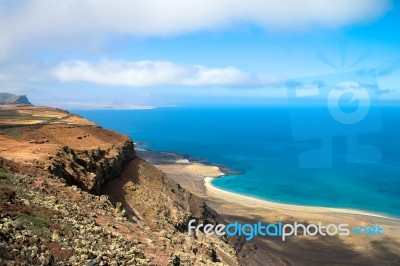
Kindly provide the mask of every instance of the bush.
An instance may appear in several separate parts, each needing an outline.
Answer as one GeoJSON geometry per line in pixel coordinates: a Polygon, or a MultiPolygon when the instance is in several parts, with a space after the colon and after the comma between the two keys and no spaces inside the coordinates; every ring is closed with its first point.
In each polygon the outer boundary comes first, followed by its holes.
{"type": "Polygon", "coordinates": [[[50,236],[49,223],[46,214],[42,212],[38,212],[33,214],[28,214],[22,213],[17,216],[17,220],[23,224],[27,229],[31,231],[31,233],[40,237],[48,237],[50,236]]]}
{"type": "Polygon", "coordinates": [[[5,169],[1,167],[0,168],[0,179],[4,179],[6,177],[6,173],[7,173],[6,169],[5,169]]]}

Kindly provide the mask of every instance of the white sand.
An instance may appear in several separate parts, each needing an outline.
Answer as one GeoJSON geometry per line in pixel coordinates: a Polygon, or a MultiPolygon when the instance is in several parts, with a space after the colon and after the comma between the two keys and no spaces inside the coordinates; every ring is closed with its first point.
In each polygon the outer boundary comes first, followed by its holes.
{"type": "Polygon", "coordinates": [[[234,203],[245,205],[250,207],[265,208],[278,208],[282,210],[299,211],[309,212],[316,213],[334,213],[332,212],[347,214],[354,214],[371,216],[389,219],[398,220],[398,219],[393,218],[381,215],[376,213],[352,209],[336,208],[309,206],[297,205],[278,203],[260,199],[239,194],[220,189],[212,185],[212,181],[216,178],[208,177],[204,177],[204,184],[206,188],[209,195],[234,203]]]}

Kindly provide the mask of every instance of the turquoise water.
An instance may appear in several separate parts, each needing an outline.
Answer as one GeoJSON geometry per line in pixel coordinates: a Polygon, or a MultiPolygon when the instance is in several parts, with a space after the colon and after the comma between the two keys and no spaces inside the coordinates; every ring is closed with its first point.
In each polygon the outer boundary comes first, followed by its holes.
{"type": "MultiPolygon", "coordinates": [[[[380,163],[370,163],[367,157],[363,164],[347,164],[347,138],[344,136],[334,137],[332,144],[333,163],[331,168],[321,169],[312,169],[300,168],[298,164],[298,155],[305,150],[318,147],[320,140],[294,141],[292,135],[294,129],[290,114],[293,110],[285,108],[259,108],[162,108],[150,110],[117,110],[73,111],[107,128],[129,135],[144,148],[159,151],[166,151],[187,154],[194,158],[217,164],[222,164],[240,173],[223,177],[214,181],[214,185],[223,189],[277,202],[286,203],[360,209],[393,216],[400,217],[400,142],[399,137],[400,123],[400,108],[390,107],[381,108],[382,129],[375,132],[362,134],[358,137],[359,143],[373,145],[380,150],[382,157],[380,163]]],[[[301,130],[325,134],[332,129],[325,126],[323,118],[316,116],[312,119],[318,119],[315,127],[301,130]]],[[[311,111],[298,108],[295,115],[311,111]]],[[[316,108],[311,113],[319,114],[323,111],[316,108]]]]}

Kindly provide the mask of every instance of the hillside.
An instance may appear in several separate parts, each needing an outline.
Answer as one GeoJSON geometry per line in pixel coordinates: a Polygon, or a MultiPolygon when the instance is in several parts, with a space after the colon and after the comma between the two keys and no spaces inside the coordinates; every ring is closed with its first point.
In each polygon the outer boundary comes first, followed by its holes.
{"type": "Polygon", "coordinates": [[[129,137],[100,127],[91,122],[62,110],[46,107],[5,105],[0,108],[0,265],[113,265],[238,265],[237,255],[242,243],[240,239],[221,239],[214,237],[189,237],[186,232],[187,221],[194,218],[206,223],[217,223],[221,218],[204,201],[187,191],[159,170],[136,155],[133,143],[129,137]]]}
{"type": "Polygon", "coordinates": [[[0,105],[11,104],[16,104],[31,105],[31,104],[26,95],[17,96],[17,95],[6,93],[0,93],[0,105]]]}

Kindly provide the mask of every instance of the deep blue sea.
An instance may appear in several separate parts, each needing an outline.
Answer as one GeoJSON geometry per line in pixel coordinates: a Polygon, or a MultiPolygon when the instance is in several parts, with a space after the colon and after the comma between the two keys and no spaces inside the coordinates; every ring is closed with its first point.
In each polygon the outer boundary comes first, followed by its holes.
{"type": "MultiPolygon", "coordinates": [[[[349,134],[355,136],[358,143],[371,145],[381,152],[381,160],[377,163],[371,162],[377,158],[367,152],[360,152],[363,157],[358,163],[348,163],[349,152],[347,146],[349,137],[333,124],[326,123],[330,118],[319,107],[290,109],[282,107],[232,108],[185,108],[161,108],[149,110],[76,110],[72,111],[104,127],[129,135],[145,149],[181,153],[210,163],[221,164],[239,173],[214,180],[214,185],[223,189],[276,202],[296,204],[349,208],[371,211],[400,218],[400,107],[380,107],[379,121],[371,120],[369,126],[360,128],[354,127],[349,129],[349,134]],[[326,139],[332,149],[325,151],[327,156],[332,155],[332,166],[321,168],[299,166],[299,156],[303,151],[320,147],[322,137],[326,139]],[[293,136],[302,138],[295,141],[293,136]],[[374,123],[382,125],[376,127],[374,123]]],[[[322,156],[315,155],[309,162],[313,166],[318,166],[322,156]]]]}

